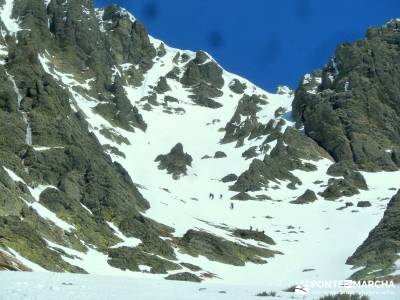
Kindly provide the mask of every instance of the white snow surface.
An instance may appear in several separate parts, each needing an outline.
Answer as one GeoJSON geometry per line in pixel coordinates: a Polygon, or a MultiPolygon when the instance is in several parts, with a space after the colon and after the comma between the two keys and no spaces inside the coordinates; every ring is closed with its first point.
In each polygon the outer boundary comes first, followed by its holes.
{"type": "Polygon", "coordinates": [[[278,299],[282,300],[295,299],[313,300],[327,294],[333,294],[339,292],[369,294],[372,300],[397,300],[400,292],[400,287],[381,289],[369,289],[355,288],[350,290],[345,288],[337,289],[327,289],[317,288],[311,289],[309,295],[299,295],[282,291],[281,287],[264,285],[235,285],[223,283],[194,283],[170,281],[152,278],[134,278],[54,273],[33,273],[11,272],[0,272],[0,285],[2,289],[0,299],[5,300],[51,300],[55,299],[64,300],[106,300],[113,299],[126,300],[130,299],[151,300],[205,300],[222,300],[226,299],[237,300],[260,299],[257,293],[275,291],[278,298],[270,297],[264,297],[268,299],[278,299]]]}

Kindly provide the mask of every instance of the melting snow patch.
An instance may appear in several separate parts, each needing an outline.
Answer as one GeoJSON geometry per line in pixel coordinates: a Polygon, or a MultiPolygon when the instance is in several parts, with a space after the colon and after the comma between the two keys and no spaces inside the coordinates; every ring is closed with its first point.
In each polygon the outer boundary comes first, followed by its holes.
{"type": "Polygon", "coordinates": [[[141,242],[141,240],[133,237],[126,237],[119,229],[119,228],[112,223],[111,222],[107,222],[108,226],[115,232],[116,236],[122,240],[123,241],[119,243],[111,247],[111,248],[128,247],[134,247],[138,246],[141,242]]]}
{"type": "Polygon", "coordinates": [[[28,206],[33,208],[42,218],[47,219],[54,223],[55,225],[64,230],[68,232],[70,232],[75,229],[75,227],[57,217],[57,215],[38,202],[36,202],[30,203],[22,198],[21,198],[28,206]]]}
{"type": "Polygon", "coordinates": [[[81,203],[82,208],[84,208],[89,214],[93,215],[92,211],[86,206],[85,205],[81,203]]]}

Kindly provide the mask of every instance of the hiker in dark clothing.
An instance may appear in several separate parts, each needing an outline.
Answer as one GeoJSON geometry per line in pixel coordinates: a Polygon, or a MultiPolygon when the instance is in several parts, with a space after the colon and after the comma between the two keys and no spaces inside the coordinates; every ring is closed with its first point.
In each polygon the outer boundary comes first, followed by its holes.
{"type": "Polygon", "coordinates": [[[223,196],[224,195],[220,194],[220,200],[222,200],[223,196]]]}
{"type": "Polygon", "coordinates": [[[253,229],[252,225],[251,227],[250,225],[250,231],[254,230],[253,229]]]}
{"type": "Polygon", "coordinates": [[[232,202],[230,205],[230,209],[233,210],[234,208],[234,204],[232,202]]]}
{"type": "Polygon", "coordinates": [[[213,193],[211,193],[210,192],[209,197],[212,201],[214,198],[214,197],[213,193]]]}

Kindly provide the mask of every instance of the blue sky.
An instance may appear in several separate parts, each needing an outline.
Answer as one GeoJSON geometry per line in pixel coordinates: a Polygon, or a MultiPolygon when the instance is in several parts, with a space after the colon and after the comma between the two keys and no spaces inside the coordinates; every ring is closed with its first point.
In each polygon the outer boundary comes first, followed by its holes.
{"type": "Polygon", "coordinates": [[[392,18],[400,17],[400,0],[337,0],[333,1],[317,0],[155,0],[96,0],[96,6],[101,7],[111,3],[116,3],[126,8],[145,24],[150,34],[162,40],[167,44],[176,48],[207,51],[227,70],[245,77],[266,90],[272,91],[280,84],[286,84],[295,89],[302,75],[324,65],[330,57],[338,43],[353,41],[363,37],[368,27],[380,25],[392,18]]]}

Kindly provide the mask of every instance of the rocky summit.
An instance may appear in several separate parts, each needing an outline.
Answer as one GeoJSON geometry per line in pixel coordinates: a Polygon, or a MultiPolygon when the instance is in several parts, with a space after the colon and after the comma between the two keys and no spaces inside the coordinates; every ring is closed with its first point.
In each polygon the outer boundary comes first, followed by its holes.
{"type": "Polygon", "coordinates": [[[398,278],[400,245],[399,223],[400,151],[400,21],[393,20],[378,28],[370,28],[363,40],[338,46],[334,56],[322,68],[304,76],[295,91],[281,85],[275,93],[266,92],[242,77],[229,73],[206,52],[175,49],[149,35],[144,25],[123,8],[113,5],[100,9],[90,0],[0,0],[0,270],[69,272],[108,275],[162,277],[169,280],[202,282],[222,280],[231,283],[284,283],[288,287],[305,278],[304,269],[308,279],[361,279],[398,278]]]}

